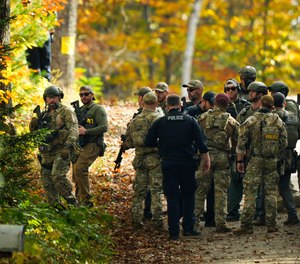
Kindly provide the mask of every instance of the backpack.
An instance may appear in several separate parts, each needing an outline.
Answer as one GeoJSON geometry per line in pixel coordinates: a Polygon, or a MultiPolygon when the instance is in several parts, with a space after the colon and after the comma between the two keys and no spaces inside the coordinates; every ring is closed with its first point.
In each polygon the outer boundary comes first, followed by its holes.
{"type": "Polygon", "coordinates": [[[283,114],[282,118],[281,116],[282,121],[286,124],[286,126],[288,137],[288,144],[287,148],[289,149],[293,149],[296,147],[297,141],[299,137],[299,130],[298,132],[299,126],[299,118],[291,112],[287,111],[284,111],[283,114]]]}
{"type": "Polygon", "coordinates": [[[207,140],[208,146],[211,147],[221,150],[225,151],[228,147],[228,137],[226,128],[227,126],[230,115],[229,113],[222,113],[217,115],[211,114],[213,113],[210,109],[207,113],[206,117],[206,121],[204,129],[206,138],[207,140]]]}
{"type": "Polygon", "coordinates": [[[292,112],[297,118],[298,116],[298,139],[300,139],[300,112],[298,103],[292,99],[288,99],[287,97],[286,102],[286,104],[285,109],[290,112],[292,112]]]}
{"type": "Polygon", "coordinates": [[[278,156],[281,150],[280,149],[280,128],[276,119],[280,117],[277,115],[271,114],[266,114],[266,116],[264,116],[260,122],[260,137],[261,141],[260,148],[260,153],[263,157],[268,158],[274,157],[278,156]]]}

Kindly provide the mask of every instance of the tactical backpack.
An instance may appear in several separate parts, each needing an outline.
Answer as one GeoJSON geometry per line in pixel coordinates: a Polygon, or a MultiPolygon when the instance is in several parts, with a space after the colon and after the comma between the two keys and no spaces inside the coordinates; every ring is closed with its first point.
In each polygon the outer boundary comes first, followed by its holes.
{"type": "Polygon", "coordinates": [[[297,141],[299,137],[299,131],[298,133],[299,125],[299,118],[291,112],[287,111],[284,111],[283,114],[282,118],[281,116],[282,121],[286,124],[286,126],[288,137],[288,144],[287,148],[289,149],[293,149],[296,147],[297,141]]]}
{"type": "Polygon", "coordinates": [[[207,113],[206,117],[206,121],[204,129],[206,138],[207,140],[208,146],[211,147],[215,148],[219,150],[226,150],[228,147],[228,137],[226,128],[227,126],[230,115],[229,113],[223,113],[216,115],[213,114],[211,110],[210,109],[207,113]]]}
{"type": "Polygon", "coordinates": [[[280,117],[279,116],[274,114],[270,115],[271,114],[266,114],[266,116],[264,116],[260,122],[260,137],[261,135],[260,153],[263,157],[268,158],[275,157],[279,155],[280,151],[280,128],[275,119],[280,117]]]}
{"type": "Polygon", "coordinates": [[[287,97],[286,101],[286,105],[285,109],[290,112],[291,112],[298,117],[298,129],[297,127],[298,135],[298,139],[300,139],[300,113],[299,106],[296,101],[292,100],[294,99],[288,99],[287,97]]]}

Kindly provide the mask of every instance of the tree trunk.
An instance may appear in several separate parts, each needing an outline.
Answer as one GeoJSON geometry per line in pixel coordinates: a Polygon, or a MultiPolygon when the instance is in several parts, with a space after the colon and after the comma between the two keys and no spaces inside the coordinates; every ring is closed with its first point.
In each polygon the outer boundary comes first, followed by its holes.
{"type": "MultiPolygon", "coordinates": [[[[203,0],[195,0],[193,6],[193,8],[189,22],[187,34],[187,40],[186,49],[184,55],[182,69],[182,83],[186,83],[191,79],[192,71],[192,64],[194,52],[194,45],[195,43],[197,26],[199,21],[199,15],[202,5],[203,0]]],[[[181,95],[183,96],[187,96],[186,89],[181,88],[181,95]]]]}
{"type": "MultiPolygon", "coordinates": [[[[2,56],[8,56],[9,51],[10,35],[10,28],[9,24],[10,14],[10,0],[0,0],[0,20],[2,25],[0,27],[0,77],[2,80],[3,76],[1,75],[1,71],[6,69],[7,67],[7,63],[4,57],[2,56]]],[[[4,83],[0,82],[0,89],[5,91],[9,89],[10,89],[10,85],[5,85],[4,83]]]]}
{"type": "Polygon", "coordinates": [[[76,35],[77,13],[77,8],[78,4],[77,0],[71,0],[65,5],[65,9],[58,13],[58,19],[61,23],[59,27],[55,29],[54,36],[54,40],[52,46],[52,63],[51,67],[53,72],[59,72],[61,75],[58,80],[58,84],[64,91],[64,93],[70,96],[74,93],[74,82],[75,72],[74,74],[75,66],[75,43],[76,35]]]}

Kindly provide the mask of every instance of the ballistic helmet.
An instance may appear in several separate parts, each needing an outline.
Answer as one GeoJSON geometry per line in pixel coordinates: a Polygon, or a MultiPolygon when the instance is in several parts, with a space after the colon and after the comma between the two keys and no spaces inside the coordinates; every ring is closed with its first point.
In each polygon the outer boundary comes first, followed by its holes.
{"type": "Polygon", "coordinates": [[[48,87],[44,90],[43,99],[46,100],[46,97],[53,97],[57,96],[61,99],[62,99],[64,95],[63,93],[58,87],[54,86],[50,86],[48,87]]]}
{"type": "Polygon", "coordinates": [[[255,81],[251,83],[250,83],[247,89],[247,91],[255,91],[259,93],[263,93],[263,95],[266,95],[268,93],[268,89],[266,85],[263,82],[255,81]]]}
{"type": "Polygon", "coordinates": [[[244,79],[254,79],[255,81],[257,73],[255,68],[251,66],[245,66],[241,68],[239,72],[241,78],[244,79]]]}
{"type": "Polygon", "coordinates": [[[289,91],[289,89],[287,85],[282,81],[276,81],[274,82],[268,87],[270,92],[275,93],[279,92],[286,96],[288,95],[289,91]]]}

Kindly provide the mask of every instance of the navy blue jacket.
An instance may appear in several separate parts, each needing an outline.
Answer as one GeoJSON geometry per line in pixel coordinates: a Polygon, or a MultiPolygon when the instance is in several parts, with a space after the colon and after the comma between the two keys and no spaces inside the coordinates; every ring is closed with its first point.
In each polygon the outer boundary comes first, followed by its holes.
{"type": "Polygon", "coordinates": [[[202,130],[200,126],[194,118],[185,114],[184,114],[177,109],[171,109],[171,111],[165,116],[155,121],[149,130],[144,142],[146,147],[153,147],[158,146],[159,148],[160,154],[163,159],[186,160],[188,161],[193,159],[198,150],[202,153],[208,152],[204,135],[202,130]]]}

